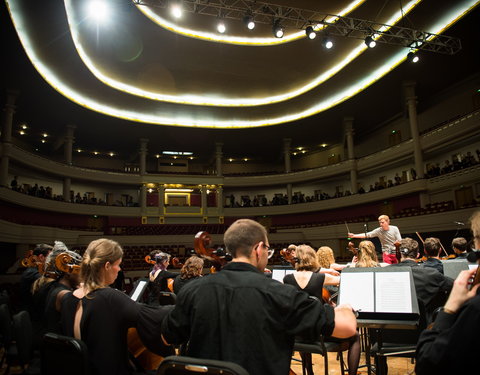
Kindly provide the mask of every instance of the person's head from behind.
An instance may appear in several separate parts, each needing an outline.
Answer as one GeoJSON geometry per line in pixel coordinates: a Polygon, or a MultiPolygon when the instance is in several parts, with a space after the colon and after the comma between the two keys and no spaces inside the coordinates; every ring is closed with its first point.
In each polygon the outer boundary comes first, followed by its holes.
{"type": "Polygon", "coordinates": [[[468,249],[468,243],[466,239],[462,237],[457,237],[452,240],[451,248],[452,247],[455,253],[460,254],[466,252],[468,249]]]}
{"type": "Polygon", "coordinates": [[[441,249],[441,244],[439,238],[430,237],[425,239],[424,244],[424,250],[427,257],[435,257],[439,256],[441,249]]]}
{"type": "Polygon", "coordinates": [[[45,263],[47,257],[50,252],[52,251],[53,247],[47,244],[37,244],[34,250],[33,249],[33,254],[36,258],[38,262],[43,263],[45,263]]]}
{"type": "Polygon", "coordinates": [[[155,262],[151,272],[154,273],[159,270],[166,270],[170,262],[170,254],[164,252],[160,250],[153,250],[150,254],[151,260],[152,258],[155,262]]]}
{"type": "Polygon", "coordinates": [[[307,245],[300,245],[296,247],[296,254],[297,262],[294,268],[298,271],[310,271],[314,272],[318,270],[320,266],[317,259],[316,253],[314,249],[307,245]]]}
{"type": "Polygon", "coordinates": [[[390,220],[388,216],[386,215],[380,215],[378,219],[379,224],[382,229],[384,230],[388,230],[389,228],[390,220]]]}
{"type": "Polygon", "coordinates": [[[184,279],[188,279],[198,277],[202,275],[203,268],[204,264],[204,259],[197,256],[191,256],[191,257],[187,259],[187,260],[181,269],[181,278],[184,279]]]}
{"type": "Polygon", "coordinates": [[[378,264],[378,258],[376,252],[375,245],[370,241],[360,241],[358,249],[358,261],[355,267],[376,267],[378,264]]]}
{"type": "Polygon", "coordinates": [[[325,268],[330,268],[330,265],[335,262],[334,254],[332,249],[327,246],[323,246],[318,249],[317,254],[317,259],[320,267],[325,268]]]}
{"type": "Polygon", "coordinates": [[[80,273],[80,278],[88,292],[107,286],[113,283],[117,277],[122,259],[123,255],[123,251],[120,245],[115,241],[108,239],[99,239],[91,242],[88,246],[83,256],[80,273]]]}
{"type": "Polygon", "coordinates": [[[262,272],[268,262],[268,255],[269,246],[266,229],[262,225],[255,221],[248,219],[239,219],[229,226],[224,235],[224,243],[228,252],[232,255],[234,261],[239,258],[249,259],[252,264],[262,272]]]}
{"type": "Polygon", "coordinates": [[[80,266],[83,258],[78,253],[69,250],[63,242],[59,241],[55,241],[53,249],[48,256],[45,263],[45,271],[44,276],[57,280],[62,281],[73,288],[79,285],[79,272],[70,272],[68,265],[80,266]],[[62,266],[62,262],[57,262],[58,257],[67,256],[69,260],[69,263],[62,266]]]}
{"type": "Polygon", "coordinates": [[[473,235],[475,247],[475,249],[480,250],[480,211],[476,211],[472,216],[470,219],[471,224],[471,228],[473,235]]]}
{"type": "Polygon", "coordinates": [[[418,257],[418,253],[419,249],[418,242],[410,238],[406,237],[406,238],[402,239],[400,243],[400,251],[402,259],[410,258],[411,259],[415,259],[418,257]]]}

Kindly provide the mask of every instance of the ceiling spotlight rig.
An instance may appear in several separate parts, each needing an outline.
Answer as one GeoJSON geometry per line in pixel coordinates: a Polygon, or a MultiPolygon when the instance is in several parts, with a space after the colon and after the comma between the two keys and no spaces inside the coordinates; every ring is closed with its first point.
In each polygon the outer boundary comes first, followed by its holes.
{"type": "MultiPolygon", "coordinates": [[[[273,25],[274,29],[276,24],[284,30],[305,30],[309,38],[313,39],[313,33],[321,28],[328,31],[329,36],[338,36],[365,40],[369,38],[374,42],[400,46],[411,49],[453,55],[461,50],[461,40],[457,38],[399,26],[383,24],[373,21],[317,12],[310,10],[251,0],[177,0],[176,4],[181,4],[181,11],[191,13],[217,17],[220,12],[225,20],[229,19],[245,22],[246,15],[252,16],[252,30],[255,24],[273,25]]],[[[133,0],[133,4],[161,8],[167,8],[172,0],[133,0]]],[[[274,36],[278,38],[284,37],[279,33],[274,36]]],[[[251,30],[249,22],[246,26],[251,30]]]]}

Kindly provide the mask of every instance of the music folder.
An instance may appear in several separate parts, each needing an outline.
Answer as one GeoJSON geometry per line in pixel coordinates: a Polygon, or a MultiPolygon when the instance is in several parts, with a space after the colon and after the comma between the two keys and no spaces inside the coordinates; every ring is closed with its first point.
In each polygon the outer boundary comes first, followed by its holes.
{"type": "Polygon", "coordinates": [[[283,283],[283,279],[286,275],[294,272],[295,270],[290,266],[275,266],[270,270],[272,270],[272,274],[271,275],[272,279],[276,280],[282,283],[283,283]]]}
{"type": "Polygon", "coordinates": [[[346,268],[342,270],[338,301],[339,304],[348,303],[358,312],[358,319],[391,320],[415,320],[419,318],[419,309],[411,268],[409,267],[381,267],[377,268],[346,268]]]}

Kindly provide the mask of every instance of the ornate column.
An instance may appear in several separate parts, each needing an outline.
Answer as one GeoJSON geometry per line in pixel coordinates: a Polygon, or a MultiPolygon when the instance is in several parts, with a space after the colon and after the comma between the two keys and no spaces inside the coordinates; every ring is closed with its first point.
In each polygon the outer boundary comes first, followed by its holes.
{"type": "Polygon", "coordinates": [[[216,193],[217,205],[217,209],[219,217],[223,217],[224,215],[224,211],[223,186],[221,185],[220,184],[217,188],[216,193]]]}
{"type": "Polygon", "coordinates": [[[216,171],[217,176],[221,177],[223,173],[222,166],[223,155],[222,146],[223,148],[223,143],[220,142],[216,142],[216,150],[215,154],[216,162],[216,171]]]}
{"type": "Polygon", "coordinates": [[[353,194],[357,193],[358,189],[358,183],[357,178],[358,174],[357,169],[357,164],[355,159],[354,146],[354,142],[353,138],[354,134],[354,129],[353,125],[354,117],[344,117],[343,122],[347,144],[347,150],[348,158],[351,162],[350,176],[351,188],[351,193],[353,194]]]}
{"type": "Polygon", "coordinates": [[[2,132],[1,136],[2,148],[0,166],[0,186],[9,186],[8,176],[10,155],[12,144],[12,133],[13,115],[14,115],[16,106],[15,105],[16,100],[20,92],[16,90],[7,90],[7,98],[6,103],[4,109],[4,114],[2,126],[2,132]]]}
{"type": "Polygon", "coordinates": [[[165,211],[165,189],[164,184],[159,184],[158,189],[158,202],[159,212],[160,216],[163,216],[165,211]]]}
{"type": "MultiPolygon", "coordinates": [[[[291,171],[291,153],[290,155],[291,147],[291,139],[289,138],[284,138],[283,141],[284,164],[285,169],[285,173],[290,173],[291,171]]],[[[292,200],[292,185],[290,182],[286,187],[287,194],[288,200],[288,204],[291,204],[292,200]]]]}
{"type": "MultiPolygon", "coordinates": [[[[67,165],[72,165],[73,146],[74,140],[74,131],[76,128],[76,126],[72,124],[68,124],[66,127],[66,133],[64,137],[64,160],[67,165]]],[[[64,201],[68,202],[70,201],[71,181],[71,177],[64,177],[63,184],[63,197],[64,201]]]]}
{"type": "Polygon", "coordinates": [[[206,185],[201,185],[201,211],[203,216],[206,217],[207,215],[207,190],[206,185]]]}
{"type": "Polygon", "coordinates": [[[140,175],[145,175],[146,173],[146,159],[148,148],[147,150],[147,145],[149,140],[145,138],[141,138],[140,141],[139,157],[139,161],[140,175]]]}
{"type": "Polygon", "coordinates": [[[418,122],[416,106],[417,102],[417,98],[415,95],[415,85],[416,83],[412,81],[408,81],[403,83],[403,87],[407,106],[408,110],[410,129],[413,142],[413,150],[414,154],[415,170],[417,174],[417,178],[424,178],[424,168],[423,157],[421,147],[420,137],[418,129],[418,122]]]}
{"type": "Polygon", "coordinates": [[[146,184],[142,184],[140,188],[140,195],[139,200],[141,211],[141,216],[146,216],[146,207],[147,193],[147,189],[146,184]]]}

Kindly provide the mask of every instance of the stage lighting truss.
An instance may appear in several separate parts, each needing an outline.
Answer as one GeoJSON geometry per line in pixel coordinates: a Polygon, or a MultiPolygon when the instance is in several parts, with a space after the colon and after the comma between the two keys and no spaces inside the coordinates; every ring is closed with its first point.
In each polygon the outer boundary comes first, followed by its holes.
{"type": "MultiPolygon", "coordinates": [[[[284,29],[296,29],[305,30],[308,26],[317,25],[315,30],[327,29],[329,35],[360,39],[364,40],[369,35],[376,35],[376,42],[438,53],[453,55],[461,50],[461,42],[459,38],[398,26],[392,26],[368,20],[352,18],[343,16],[321,13],[315,11],[250,0],[181,0],[182,11],[192,13],[216,17],[221,11],[223,18],[242,21],[247,13],[256,18],[254,23],[272,25],[275,20],[279,20],[284,29]],[[328,22],[329,19],[335,19],[335,22],[328,22]]],[[[155,7],[165,8],[169,6],[170,0],[132,0],[134,4],[155,7]]]]}

